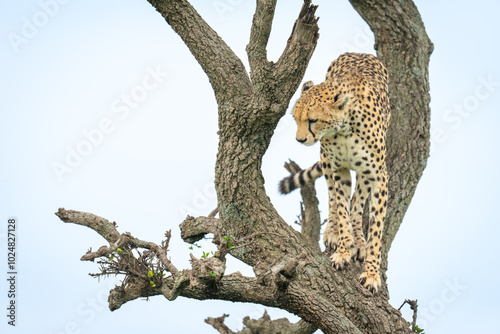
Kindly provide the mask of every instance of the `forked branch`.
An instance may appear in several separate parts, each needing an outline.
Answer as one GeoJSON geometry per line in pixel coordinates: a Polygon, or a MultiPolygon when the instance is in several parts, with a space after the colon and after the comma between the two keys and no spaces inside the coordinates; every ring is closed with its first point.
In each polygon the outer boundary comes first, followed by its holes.
{"type": "MultiPolygon", "coordinates": [[[[224,275],[225,267],[225,259],[221,255],[198,259],[191,255],[192,268],[179,271],[167,256],[168,247],[171,236],[170,231],[165,234],[166,238],[160,245],[135,238],[128,232],[120,234],[116,228],[116,224],[104,218],[88,213],[60,208],[56,214],[63,222],[78,224],[92,229],[105,238],[109,245],[100,247],[97,251],[89,250],[80,260],[85,261],[97,261],[102,272],[90,275],[96,277],[114,275],[124,275],[123,284],[112,289],[108,300],[110,309],[115,311],[128,301],[143,297],[161,295],[172,301],[180,295],[185,297],[202,300],[209,299],[217,299],[238,302],[251,302],[269,306],[277,307],[276,289],[260,285],[256,278],[246,277],[238,273],[224,275]]],[[[209,221],[214,222],[214,218],[200,217],[191,219],[186,221],[209,221]]],[[[226,242],[223,246],[228,247],[226,242]]]]}
{"type": "Polygon", "coordinates": [[[245,97],[250,97],[252,93],[252,89],[249,77],[245,68],[241,61],[224,41],[199,14],[189,2],[185,0],[148,0],[149,3],[164,17],[166,21],[181,38],[194,56],[208,77],[215,93],[219,105],[224,102],[235,96],[245,97]]]}

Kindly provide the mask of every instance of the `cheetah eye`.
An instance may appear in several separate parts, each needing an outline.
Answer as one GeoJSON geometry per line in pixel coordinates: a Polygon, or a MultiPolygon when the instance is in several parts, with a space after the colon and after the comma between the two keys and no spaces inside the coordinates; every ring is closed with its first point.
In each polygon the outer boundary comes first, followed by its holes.
{"type": "Polygon", "coordinates": [[[313,124],[317,122],[319,120],[315,119],[314,120],[312,119],[308,119],[309,124],[313,124]]]}

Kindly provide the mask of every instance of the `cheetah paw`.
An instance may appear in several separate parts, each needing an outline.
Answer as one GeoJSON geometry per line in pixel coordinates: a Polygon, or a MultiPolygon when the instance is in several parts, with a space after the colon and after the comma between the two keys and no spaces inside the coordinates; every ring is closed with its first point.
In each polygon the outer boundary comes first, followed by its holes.
{"type": "Polygon", "coordinates": [[[334,252],[337,250],[338,242],[338,238],[337,234],[332,232],[324,235],[324,243],[326,247],[326,249],[331,251],[334,252]]]}
{"type": "Polygon", "coordinates": [[[381,285],[380,275],[377,273],[370,273],[364,272],[360,275],[359,279],[360,283],[367,289],[371,292],[373,293],[377,292],[381,285]]]}
{"type": "Polygon", "coordinates": [[[332,262],[333,267],[337,269],[337,270],[341,269],[350,262],[353,257],[353,252],[351,248],[350,247],[348,248],[343,250],[339,249],[332,255],[331,255],[330,259],[332,262]]]}

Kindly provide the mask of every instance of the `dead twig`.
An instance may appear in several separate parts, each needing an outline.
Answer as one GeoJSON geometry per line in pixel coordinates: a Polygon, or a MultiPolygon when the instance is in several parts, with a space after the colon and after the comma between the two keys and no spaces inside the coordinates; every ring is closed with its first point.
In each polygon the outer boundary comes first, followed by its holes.
{"type": "Polygon", "coordinates": [[[413,311],[413,319],[411,325],[411,330],[415,332],[416,327],[417,315],[417,309],[418,305],[417,304],[417,300],[409,300],[407,298],[399,308],[398,310],[402,310],[401,309],[407,302],[410,306],[410,307],[413,311]]]}

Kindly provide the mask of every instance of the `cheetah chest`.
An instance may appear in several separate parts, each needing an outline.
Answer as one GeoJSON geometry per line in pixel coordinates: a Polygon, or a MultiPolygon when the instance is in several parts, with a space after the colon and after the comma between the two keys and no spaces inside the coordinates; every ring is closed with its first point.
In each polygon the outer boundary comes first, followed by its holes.
{"type": "Polygon", "coordinates": [[[321,143],[322,157],[327,159],[331,164],[334,169],[346,168],[358,172],[370,170],[370,172],[374,172],[378,164],[377,157],[368,148],[365,142],[360,137],[353,133],[343,135],[339,134],[329,137],[322,138],[321,143]]]}

